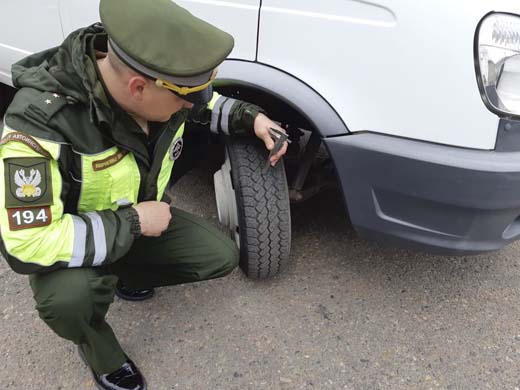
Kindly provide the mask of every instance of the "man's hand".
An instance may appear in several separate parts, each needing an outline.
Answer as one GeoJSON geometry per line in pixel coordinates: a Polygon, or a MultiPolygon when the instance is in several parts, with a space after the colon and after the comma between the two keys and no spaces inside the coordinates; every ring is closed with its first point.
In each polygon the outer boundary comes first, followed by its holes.
{"type": "MultiPolygon", "coordinates": [[[[255,135],[264,142],[268,150],[272,150],[274,146],[275,142],[272,138],[269,131],[270,128],[274,128],[280,131],[285,133],[284,129],[269,119],[265,114],[259,113],[255,119],[254,126],[255,135]]],[[[274,154],[270,159],[271,166],[275,166],[279,159],[286,153],[288,145],[286,141],[278,153],[274,154]]]]}
{"type": "Polygon", "coordinates": [[[164,202],[152,201],[145,201],[132,206],[138,212],[141,229],[141,234],[144,236],[158,237],[168,226],[168,225],[171,218],[170,205],[164,202]]]}

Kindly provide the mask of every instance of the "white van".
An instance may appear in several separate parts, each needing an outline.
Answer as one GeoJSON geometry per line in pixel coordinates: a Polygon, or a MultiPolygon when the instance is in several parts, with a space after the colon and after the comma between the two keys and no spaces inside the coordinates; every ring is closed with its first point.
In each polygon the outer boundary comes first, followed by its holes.
{"type": "MultiPolygon", "coordinates": [[[[461,254],[495,250],[520,237],[520,2],[516,0],[322,0],[184,0],[177,3],[234,35],[237,45],[227,61],[220,67],[215,87],[224,93],[264,106],[269,115],[283,124],[293,141],[284,162],[275,169],[265,169],[265,149],[250,140],[226,140],[226,158],[221,170],[214,175],[220,221],[229,227],[241,248],[241,266],[250,277],[263,278],[277,273],[288,261],[290,246],[290,201],[300,202],[333,184],[340,184],[352,223],[360,235],[438,252],[461,254]]],[[[98,21],[98,0],[2,0],[0,7],[0,82],[9,85],[11,64],[29,54],[59,44],[72,30],[98,21]]],[[[2,99],[6,105],[10,92],[4,85],[2,99]]]]}

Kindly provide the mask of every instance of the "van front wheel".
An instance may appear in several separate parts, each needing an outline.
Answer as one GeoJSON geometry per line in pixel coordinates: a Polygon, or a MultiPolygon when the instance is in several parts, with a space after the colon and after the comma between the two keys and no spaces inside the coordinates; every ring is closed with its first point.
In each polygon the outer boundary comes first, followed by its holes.
{"type": "Polygon", "coordinates": [[[226,140],[226,156],[222,169],[215,173],[214,177],[217,205],[220,222],[231,230],[232,235],[240,249],[240,267],[250,279],[265,279],[278,273],[288,264],[291,241],[291,225],[289,195],[284,165],[281,159],[275,167],[265,167],[267,159],[267,151],[262,143],[255,139],[230,139],[226,140]]]}

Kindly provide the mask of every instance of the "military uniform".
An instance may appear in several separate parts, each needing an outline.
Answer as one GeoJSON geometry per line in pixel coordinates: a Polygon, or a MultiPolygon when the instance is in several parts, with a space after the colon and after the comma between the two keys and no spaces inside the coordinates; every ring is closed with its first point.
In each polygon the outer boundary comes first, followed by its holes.
{"type": "Polygon", "coordinates": [[[168,0],[139,1],[127,1],[101,0],[100,11],[103,25],[97,24],[75,31],[58,47],[27,57],[13,66],[13,82],[19,89],[5,116],[0,152],[0,177],[4,177],[4,185],[0,186],[1,252],[14,271],[28,275],[40,316],[56,333],[78,345],[92,369],[98,374],[112,372],[125,362],[126,357],[105,318],[119,277],[130,287],[139,288],[180,284],[225,276],[237,266],[238,254],[235,244],[220,232],[201,219],[172,207],[172,218],[168,228],[159,238],[141,237],[138,214],[130,205],[149,200],[168,200],[165,194],[175,162],[182,154],[184,129],[191,121],[207,123],[212,131],[233,136],[251,133],[256,115],[262,110],[254,105],[221,96],[210,89],[214,69],[228,55],[233,46],[233,39],[226,33],[196,18],[168,0]],[[96,57],[107,51],[109,39],[114,52],[130,67],[181,97],[198,103],[193,110],[180,110],[166,123],[150,123],[150,135],[146,135],[129,114],[122,110],[110,95],[97,68],[96,57]]]}

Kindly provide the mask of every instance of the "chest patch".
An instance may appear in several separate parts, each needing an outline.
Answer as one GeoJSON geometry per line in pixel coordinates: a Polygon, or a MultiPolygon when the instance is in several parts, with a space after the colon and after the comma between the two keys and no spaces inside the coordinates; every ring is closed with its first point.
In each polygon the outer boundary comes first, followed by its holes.
{"type": "Polygon", "coordinates": [[[174,161],[178,159],[182,153],[183,147],[183,138],[181,137],[177,138],[171,147],[169,153],[170,159],[174,161]]]}
{"type": "Polygon", "coordinates": [[[116,153],[101,160],[94,161],[92,162],[92,166],[94,171],[99,171],[110,167],[116,164],[122,160],[129,152],[125,150],[118,150],[116,153]]]}
{"type": "Polygon", "coordinates": [[[52,204],[52,184],[51,184],[49,160],[44,158],[11,158],[4,160],[5,168],[5,187],[7,190],[5,193],[5,202],[6,208],[24,207],[31,206],[47,206],[52,204]]]}

